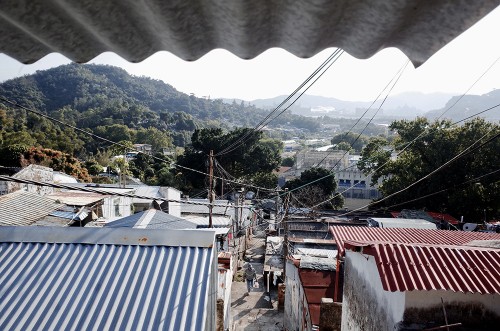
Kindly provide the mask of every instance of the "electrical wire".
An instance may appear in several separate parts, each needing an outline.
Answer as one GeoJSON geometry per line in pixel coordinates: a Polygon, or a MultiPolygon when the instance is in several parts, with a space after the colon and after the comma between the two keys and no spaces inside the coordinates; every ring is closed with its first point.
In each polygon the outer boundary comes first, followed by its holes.
{"type": "Polygon", "coordinates": [[[475,182],[478,180],[483,178],[494,174],[500,172],[500,169],[498,169],[483,175],[468,180],[463,182],[435,192],[416,198],[400,203],[396,204],[387,207],[385,208],[390,209],[394,207],[402,205],[430,197],[447,191],[454,188],[467,184],[475,182]]]}
{"type": "MultiPolygon", "coordinates": [[[[390,94],[392,90],[395,86],[401,77],[405,69],[409,63],[409,59],[396,74],[391,80],[388,85],[391,83],[393,83],[390,89],[385,97],[383,101],[368,123],[358,135],[352,144],[350,144],[351,146],[355,144],[362,134],[366,129],[376,115],[378,113],[390,94]]],[[[309,182],[290,190],[292,192],[313,184],[329,177],[334,176],[335,173],[331,171],[336,168],[340,161],[347,155],[348,151],[346,151],[343,155],[334,165],[330,170],[329,174],[309,182]]],[[[320,163],[327,158],[325,157],[320,163]]]]}
{"type": "MultiPolygon", "coordinates": [[[[439,119],[442,117],[458,103],[472,88],[500,59],[500,57],[498,57],[474,82],[458,99],[458,100],[445,110],[438,118],[439,119]]],[[[391,153],[397,150],[399,147],[404,146],[403,149],[398,152],[396,156],[397,157],[407,150],[409,146],[410,146],[418,140],[430,134],[430,131],[426,131],[424,130],[416,137],[411,141],[407,143],[396,146],[390,151],[391,153]]],[[[496,108],[500,106],[500,103],[484,110],[469,116],[453,123],[449,126],[453,126],[474,117],[496,108]]],[[[370,172],[367,176],[371,175],[378,171],[387,165],[391,161],[389,160],[383,164],[370,172]]],[[[353,188],[358,184],[354,184],[354,185],[345,190],[341,194],[353,188]]],[[[330,201],[331,200],[327,200],[310,208],[314,208],[323,203],[330,201]]],[[[315,181],[319,181],[325,178],[321,178],[315,181]]]]}
{"type": "Polygon", "coordinates": [[[459,153],[449,160],[443,164],[426,175],[415,181],[409,185],[391,194],[386,196],[379,200],[373,202],[361,207],[340,215],[338,216],[344,216],[363,209],[373,206],[382,202],[401,193],[405,191],[435,174],[460,158],[466,155],[471,153],[476,150],[493,141],[499,137],[500,133],[495,134],[494,136],[489,138],[478,146],[474,146],[477,144],[484,138],[496,128],[493,128],[490,130],[480,138],[459,153]]]}
{"type": "MultiPolygon", "coordinates": [[[[129,146],[116,142],[110,140],[103,137],[77,127],[54,118],[36,110],[28,108],[13,101],[9,100],[2,96],[0,96],[0,100],[10,105],[24,110],[40,116],[57,123],[68,127],[73,129],[79,132],[90,136],[108,143],[112,146],[118,146],[123,147],[127,151],[132,151],[129,146]]],[[[171,161],[169,165],[179,168],[198,173],[203,175],[208,176],[208,174],[204,172],[184,166],[177,164],[173,160],[169,158],[165,159],[148,154],[141,151],[133,150],[135,153],[147,155],[154,159],[162,162],[171,161]]],[[[239,181],[225,180],[227,181],[231,181],[240,186],[250,187],[263,190],[270,190],[268,189],[259,187],[254,185],[248,184],[239,181]]],[[[221,179],[220,177],[215,179],[221,179]]]]}
{"type": "Polygon", "coordinates": [[[297,88],[283,101],[272,111],[258,124],[251,130],[221,151],[215,154],[215,156],[219,156],[230,153],[236,149],[249,139],[249,137],[253,132],[258,131],[274,120],[291,107],[308,89],[314,85],[317,80],[333,65],[344,52],[343,50],[337,49],[322,64],[297,88]],[[306,87],[292,103],[285,108],[273,118],[271,120],[267,120],[275,113],[306,85],[315,77],[319,72],[320,74],[313,81],[308,87],[306,87]],[[323,73],[320,71],[324,69],[323,73]]]}
{"type": "MultiPolygon", "coordinates": [[[[359,135],[356,138],[353,143],[349,144],[351,148],[355,144],[362,134],[373,120],[380,110],[386,101],[388,96],[389,96],[395,85],[399,80],[402,74],[409,63],[409,60],[407,60],[404,65],[400,68],[386,85],[380,92],[373,102],[371,104],[365,111],[358,119],[352,127],[344,134],[344,139],[350,133],[351,133],[354,128],[368,112],[372,107],[378,100],[385,90],[386,91],[393,81],[395,81],[394,83],[386,95],[383,100],[374,114],[370,119],[359,135]]],[[[330,151],[318,164],[312,167],[317,167],[330,155],[332,151],[330,151]]],[[[340,160],[332,167],[333,168],[336,166],[340,160]]],[[[346,152],[341,159],[347,154],[347,150],[346,152]]]]}
{"type": "MultiPolygon", "coordinates": [[[[212,204],[203,202],[199,202],[187,200],[178,200],[155,197],[144,196],[126,193],[113,192],[105,191],[105,188],[99,189],[99,190],[88,187],[79,187],[70,185],[50,183],[24,179],[16,178],[10,176],[0,175],[0,180],[32,185],[49,187],[63,189],[86,192],[95,193],[103,195],[108,195],[135,198],[167,202],[179,203],[186,204],[206,206],[207,207],[211,205],[214,207],[219,207],[223,208],[235,206],[216,204],[212,204]]],[[[251,209],[251,207],[239,206],[240,208],[251,209]]]]}

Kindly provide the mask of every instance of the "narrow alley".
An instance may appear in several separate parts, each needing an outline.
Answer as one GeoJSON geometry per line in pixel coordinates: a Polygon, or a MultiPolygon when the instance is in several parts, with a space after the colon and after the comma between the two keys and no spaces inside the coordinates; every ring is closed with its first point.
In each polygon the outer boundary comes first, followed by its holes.
{"type": "Polygon", "coordinates": [[[279,331],[283,330],[283,311],[278,309],[278,301],[276,287],[271,283],[268,291],[263,275],[263,269],[265,250],[265,238],[266,234],[264,229],[256,229],[250,238],[245,255],[244,261],[240,261],[240,267],[244,267],[247,263],[251,263],[257,272],[258,288],[253,287],[251,291],[248,295],[242,268],[237,272],[232,285],[231,298],[232,330],[259,331],[279,331]]]}

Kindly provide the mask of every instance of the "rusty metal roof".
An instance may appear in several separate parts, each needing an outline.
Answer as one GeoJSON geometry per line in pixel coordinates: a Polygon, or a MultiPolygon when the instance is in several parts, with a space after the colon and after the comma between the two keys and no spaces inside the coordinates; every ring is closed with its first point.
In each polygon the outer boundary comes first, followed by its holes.
{"type": "Polygon", "coordinates": [[[399,243],[406,244],[425,244],[448,245],[463,245],[474,240],[500,240],[500,234],[492,233],[473,232],[457,231],[441,230],[398,228],[379,228],[359,227],[337,226],[331,226],[330,231],[337,243],[340,257],[344,255],[344,242],[348,240],[352,241],[365,242],[399,243]]]}
{"type": "Polygon", "coordinates": [[[253,58],[269,48],[277,47],[282,48],[300,57],[310,57],[329,47],[339,47],[358,58],[368,58],[386,47],[397,47],[410,58],[416,67],[500,4],[498,0],[457,1],[453,0],[428,1],[410,0],[302,1],[280,0],[232,0],[170,0],[125,1],[115,0],[4,0],[0,9],[0,51],[24,63],[33,63],[51,52],[58,52],[76,62],[87,62],[103,52],[111,51],[132,62],[139,62],[159,51],[168,51],[185,60],[195,60],[214,49],[223,48],[242,58],[253,58]]]}
{"type": "Polygon", "coordinates": [[[384,290],[393,292],[398,291],[429,290],[443,290],[467,293],[500,294],[500,250],[496,249],[477,248],[458,246],[410,244],[368,243],[348,242],[344,243],[347,249],[353,249],[365,255],[374,256],[384,290]]]}

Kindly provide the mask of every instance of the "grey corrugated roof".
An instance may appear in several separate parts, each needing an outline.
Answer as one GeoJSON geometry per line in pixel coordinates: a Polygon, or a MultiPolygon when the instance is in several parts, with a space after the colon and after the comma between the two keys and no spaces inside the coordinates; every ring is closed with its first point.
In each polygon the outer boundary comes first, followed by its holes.
{"type": "MultiPolygon", "coordinates": [[[[209,218],[208,216],[186,215],[185,214],[184,218],[189,221],[197,225],[197,227],[201,228],[208,227],[209,223],[209,218]]],[[[212,219],[212,223],[213,227],[227,228],[232,226],[231,218],[228,216],[213,216],[212,219]]]]}
{"type": "MultiPolygon", "coordinates": [[[[142,196],[154,198],[164,198],[162,194],[160,192],[160,186],[153,186],[141,185],[136,188],[134,194],[138,196],[142,196]]],[[[134,204],[141,203],[150,203],[154,200],[150,199],[133,198],[133,202],[134,204]]]]}
{"type": "Polygon", "coordinates": [[[113,0],[33,0],[29,1],[5,0],[0,8],[0,51],[25,63],[33,62],[52,52],[58,52],[77,62],[87,62],[103,52],[111,51],[132,62],[138,62],[161,50],[168,51],[185,60],[195,60],[212,50],[218,48],[226,49],[242,58],[253,58],[269,48],[280,47],[300,57],[310,57],[328,47],[338,47],[359,58],[368,58],[384,48],[395,47],[400,49],[417,65],[423,63],[434,53],[475,23],[499,4],[498,0],[451,0],[429,1],[410,0],[304,1],[278,0],[231,0],[170,0],[127,1],[113,0]]]}
{"type": "Polygon", "coordinates": [[[37,194],[23,191],[18,191],[6,195],[0,196],[0,226],[17,225],[29,225],[38,219],[45,216],[63,206],[59,203],[57,203],[53,200],[37,194]]]}
{"type": "Polygon", "coordinates": [[[97,193],[84,192],[66,191],[62,191],[58,192],[54,192],[46,196],[54,201],[59,201],[65,204],[73,206],[86,206],[103,200],[107,196],[97,193]]]}
{"type": "Polygon", "coordinates": [[[158,210],[152,209],[148,210],[131,215],[106,224],[105,227],[132,227],[136,228],[159,229],[196,229],[198,225],[183,218],[180,218],[158,210]]]}
{"type": "MultiPolygon", "coordinates": [[[[234,209],[233,204],[226,200],[214,200],[214,205],[212,209],[212,214],[223,215],[234,215],[234,209]]],[[[181,203],[181,213],[192,214],[209,214],[209,209],[208,205],[200,205],[185,203],[181,203]]],[[[200,203],[204,203],[208,204],[209,203],[208,199],[188,199],[187,201],[195,202],[200,203]]]]}
{"type": "Polygon", "coordinates": [[[0,284],[2,284],[0,296],[0,330],[199,330],[214,329],[216,278],[216,263],[214,255],[214,233],[207,231],[168,231],[162,230],[63,228],[54,229],[28,227],[22,228],[0,227],[0,284]],[[181,241],[185,243],[183,247],[178,246],[181,241]]]}

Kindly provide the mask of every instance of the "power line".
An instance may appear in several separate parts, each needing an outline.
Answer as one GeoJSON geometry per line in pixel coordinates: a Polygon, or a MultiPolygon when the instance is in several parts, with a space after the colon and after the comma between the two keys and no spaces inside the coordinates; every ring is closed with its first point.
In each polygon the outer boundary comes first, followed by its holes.
{"type": "Polygon", "coordinates": [[[478,146],[474,146],[477,144],[490,133],[495,129],[493,128],[485,134],[480,138],[449,160],[443,164],[426,175],[415,181],[409,185],[379,200],[373,202],[361,207],[340,215],[338,216],[344,216],[356,211],[364,209],[380,203],[405,191],[419,183],[429,178],[433,175],[446,167],[460,158],[466,155],[471,153],[476,150],[493,141],[500,136],[500,133],[498,133],[493,136],[489,138],[478,146]]]}
{"type": "MultiPolygon", "coordinates": [[[[70,185],[50,183],[24,179],[16,178],[10,176],[0,175],[0,180],[32,185],[49,187],[63,189],[86,192],[95,193],[103,195],[108,195],[143,199],[166,202],[169,202],[185,204],[197,205],[209,207],[210,203],[192,201],[188,200],[178,200],[155,197],[144,196],[126,193],[103,191],[106,189],[102,187],[102,190],[93,189],[89,187],[78,187],[70,185]]],[[[212,207],[218,207],[225,208],[229,206],[227,205],[217,204],[213,204],[212,207]]],[[[251,209],[251,207],[239,206],[239,207],[247,209],[251,209]]]]}
{"type": "MultiPolygon", "coordinates": [[[[404,70],[409,63],[409,59],[403,66],[396,74],[391,80],[388,85],[392,82],[394,82],[381,104],[370,120],[362,131],[358,135],[354,141],[351,146],[356,142],[371,122],[387,99],[388,96],[397,83],[401,77],[404,70]]],[[[329,177],[334,176],[335,173],[332,172],[342,159],[347,155],[348,151],[346,151],[343,155],[333,166],[330,170],[329,174],[314,180],[295,188],[291,189],[290,192],[292,192],[313,184],[329,177]]],[[[325,157],[320,163],[323,162],[326,157],[325,157]]],[[[315,166],[318,167],[319,164],[315,166]]],[[[383,90],[382,92],[379,94],[382,94],[383,90]]]]}
{"type": "Polygon", "coordinates": [[[224,149],[216,154],[215,156],[220,156],[232,152],[247,140],[252,132],[260,130],[266,125],[278,117],[292,106],[308,89],[314,85],[317,80],[333,65],[344,52],[343,50],[337,49],[322,64],[297,88],[293,92],[262,120],[251,130],[224,149]],[[320,73],[313,81],[310,85],[306,87],[292,103],[285,108],[273,118],[271,120],[267,120],[275,113],[294,96],[308,83],[315,77],[318,73],[320,73]]]}
{"type": "MultiPolygon", "coordinates": [[[[386,91],[390,84],[394,81],[392,86],[387,93],[380,105],[361,132],[358,135],[354,141],[350,145],[351,149],[355,144],[362,134],[373,120],[383,106],[394,87],[399,80],[402,74],[409,63],[408,59],[405,64],[399,69],[387,84],[381,91],[372,103],[358,119],[350,129],[344,134],[344,139],[350,133],[351,133],[354,128],[368,112],[377,101],[384,91],[386,91]]],[[[330,155],[332,151],[331,151],[314,167],[317,167],[330,155]]],[[[342,157],[332,168],[335,168],[342,158],[346,155],[348,151],[346,151],[342,157]]]]}
{"type": "MultiPolygon", "coordinates": [[[[116,142],[110,140],[103,137],[77,127],[70,124],[54,118],[36,110],[21,105],[14,101],[9,100],[2,96],[0,96],[0,101],[3,101],[13,106],[24,110],[45,118],[49,120],[68,127],[97,139],[104,141],[110,144],[122,147],[126,150],[132,151],[129,146],[116,142]]],[[[183,169],[198,173],[206,176],[208,174],[204,172],[184,166],[178,164],[174,162],[170,159],[167,159],[170,161],[170,165],[183,169]]],[[[242,186],[251,187],[263,190],[268,190],[268,189],[259,187],[254,185],[242,183],[242,182],[234,180],[225,180],[242,186]]],[[[133,150],[135,152],[146,155],[154,159],[162,162],[166,162],[167,160],[157,157],[153,155],[150,155],[141,151],[133,150]]],[[[220,179],[222,178],[214,177],[220,179]]]]}
{"type": "MultiPolygon", "coordinates": [[[[341,195],[346,192],[354,188],[359,185],[359,183],[355,183],[341,192],[336,193],[333,197],[329,199],[315,205],[309,208],[314,208],[329,201],[339,195],[341,195]]],[[[450,125],[452,126],[456,125],[472,117],[474,117],[487,111],[491,110],[500,106],[500,104],[491,107],[472,115],[468,117],[453,123],[450,125]]],[[[366,176],[368,176],[372,175],[377,171],[381,169],[385,166],[391,161],[389,160],[380,166],[370,171],[366,176]]],[[[339,170],[339,172],[347,170],[350,168],[357,166],[354,164],[343,169],[339,170]]],[[[404,150],[403,150],[396,155],[396,157],[400,155],[404,150]]],[[[420,138],[424,137],[430,133],[429,131],[427,134],[421,136],[420,138]]],[[[397,147],[396,147],[390,151],[393,152],[397,147]]],[[[367,206],[361,208],[363,208],[363,209],[367,206]]]]}
{"type": "Polygon", "coordinates": [[[398,206],[402,205],[423,199],[442,193],[459,186],[475,182],[478,180],[496,173],[500,171],[500,169],[498,169],[483,175],[468,180],[458,184],[452,186],[429,194],[416,198],[400,203],[389,206],[386,208],[389,209],[398,206]]]}

